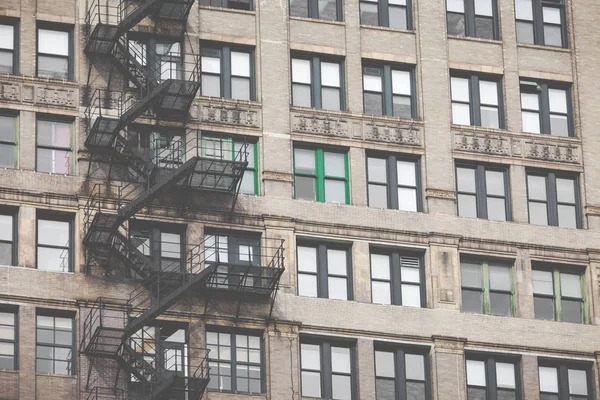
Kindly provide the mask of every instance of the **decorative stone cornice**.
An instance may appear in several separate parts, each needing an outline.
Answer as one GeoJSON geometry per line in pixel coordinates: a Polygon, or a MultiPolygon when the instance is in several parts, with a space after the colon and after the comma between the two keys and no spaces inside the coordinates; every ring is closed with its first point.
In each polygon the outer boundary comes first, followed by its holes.
{"type": "Polygon", "coordinates": [[[278,181],[282,182],[291,183],[293,182],[293,175],[290,173],[281,172],[273,171],[263,171],[263,180],[274,181],[278,181]]]}
{"type": "Polygon", "coordinates": [[[440,336],[434,335],[432,337],[434,344],[436,353],[442,353],[463,354],[465,345],[468,340],[464,338],[452,337],[440,336]]]}
{"type": "Polygon", "coordinates": [[[428,189],[430,188],[426,189],[426,197],[440,198],[443,199],[455,200],[456,198],[456,191],[437,189],[428,189]]]}
{"type": "Polygon", "coordinates": [[[600,216],[600,206],[588,205],[585,207],[585,211],[586,215],[596,216],[600,216]]]}
{"type": "Polygon", "coordinates": [[[79,96],[79,89],[77,83],[56,81],[18,76],[5,75],[0,77],[0,101],[4,101],[45,106],[51,106],[63,108],[77,109],[80,103],[79,96]]]}
{"type": "Polygon", "coordinates": [[[261,105],[257,103],[242,101],[235,101],[227,99],[202,97],[198,99],[192,108],[191,113],[192,117],[200,120],[200,123],[204,123],[231,126],[242,128],[261,129],[261,119],[260,117],[261,105]]]}

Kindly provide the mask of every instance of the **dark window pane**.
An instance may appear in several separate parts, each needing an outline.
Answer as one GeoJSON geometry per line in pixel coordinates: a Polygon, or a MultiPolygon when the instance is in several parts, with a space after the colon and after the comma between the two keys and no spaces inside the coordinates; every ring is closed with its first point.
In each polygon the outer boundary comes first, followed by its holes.
{"type": "Polygon", "coordinates": [[[36,372],[41,373],[45,373],[49,374],[53,373],[53,361],[51,360],[45,360],[37,359],[36,362],[36,372]]]}
{"type": "Polygon", "coordinates": [[[333,21],[337,20],[337,7],[336,0],[318,0],[318,5],[319,19],[329,20],[333,21]]]}
{"type": "Polygon", "coordinates": [[[250,6],[251,2],[250,0],[228,0],[228,8],[243,10],[250,10],[250,6]]]}
{"type": "Polygon", "coordinates": [[[38,55],[38,77],[44,78],[57,79],[68,79],[68,59],[64,58],[60,58],[47,56],[38,55]]]}
{"type": "Polygon", "coordinates": [[[547,320],[554,320],[554,303],[552,299],[546,298],[534,297],[534,313],[536,319],[547,320]]]}
{"type": "Polygon", "coordinates": [[[0,144],[0,168],[15,168],[15,158],[16,146],[12,145],[4,144],[0,144]]]}
{"type": "Polygon", "coordinates": [[[389,6],[389,27],[399,29],[404,29],[404,30],[408,29],[407,24],[407,12],[406,8],[402,7],[395,7],[389,6]]]}
{"type": "Polygon", "coordinates": [[[458,215],[462,217],[477,218],[477,211],[476,198],[474,195],[470,195],[458,194],[458,215]]]}
{"type": "Polygon", "coordinates": [[[492,315],[509,316],[511,315],[511,294],[495,293],[490,293],[490,306],[492,315]]]}
{"type": "Polygon", "coordinates": [[[533,23],[528,22],[516,21],[517,40],[519,43],[530,44],[534,44],[534,40],[533,23]]]}
{"type": "Polygon", "coordinates": [[[477,291],[473,291],[462,289],[462,308],[463,312],[482,313],[483,309],[482,297],[482,293],[477,291]]]}
{"type": "Polygon", "coordinates": [[[316,200],[316,179],[311,177],[295,176],[295,198],[297,199],[316,200]]]}
{"type": "Polygon", "coordinates": [[[379,25],[378,14],[378,2],[364,2],[364,1],[360,3],[360,23],[363,25],[371,25],[375,26],[379,25]]]}
{"type": "Polygon", "coordinates": [[[391,380],[377,379],[376,382],[376,400],[396,400],[395,385],[395,381],[391,380]]]}
{"type": "Polygon", "coordinates": [[[447,18],[448,34],[451,35],[461,36],[465,36],[466,32],[465,31],[465,18],[464,14],[451,13],[447,13],[447,18]]]}
{"type": "Polygon", "coordinates": [[[368,199],[370,207],[381,208],[388,208],[387,186],[379,185],[369,184],[368,189],[368,199]]]}
{"type": "Polygon", "coordinates": [[[406,386],[406,390],[407,400],[426,400],[425,389],[425,383],[417,382],[407,382],[406,386]]]}
{"type": "Polygon", "coordinates": [[[411,101],[410,97],[400,96],[393,96],[393,115],[394,117],[410,119],[412,116],[412,112],[411,101]]]}
{"type": "Polygon", "coordinates": [[[290,16],[304,17],[308,17],[308,1],[310,0],[291,0],[290,3],[290,16]]]}
{"type": "Polygon", "coordinates": [[[581,323],[583,322],[582,315],[582,302],[578,301],[562,299],[561,306],[562,304],[562,319],[564,322],[581,323]]]}
{"type": "Polygon", "coordinates": [[[516,400],[516,392],[509,390],[500,390],[500,388],[497,392],[497,400],[516,400]]]}
{"type": "Polygon", "coordinates": [[[383,107],[382,96],[381,94],[364,92],[364,110],[365,114],[378,115],[383,115],[383,107]]]}
{"type": "Polygon", "coordinates": [[[307,85],[293,84],[292,87],[293,96],[292,103],[294,106],[307,107],[311,107],[311,88],[307,85]]]}
{"type": "Polygon", "coordinates": [[[562,31],[560,26],[552,25],[544,25],[544,44],[550,46],[562,47],[562,31]]]}
{"type": "Polygon", "coordinates": [[[494,33],[493,20],[492,18],[475,16],[476,32],[476,37],[480,38],[489,39],[494,39],[494,33]]]}
{"type": "Polygon", "coordinates": [[[8,243],[0,243],[0,265],[8,266],[12,265],[12,245],[8,243]]]}
{"type": "Polygon", "coordinates": [[[559,400],[559,398],[558,394],[540,394],[540,400],[559,400]]]}
{"type": "Polygon", "coordinates": [[[467,396],[468,400],[486,400],[486,390],[481,388],[468,388],[467,391],[467,396]]]}

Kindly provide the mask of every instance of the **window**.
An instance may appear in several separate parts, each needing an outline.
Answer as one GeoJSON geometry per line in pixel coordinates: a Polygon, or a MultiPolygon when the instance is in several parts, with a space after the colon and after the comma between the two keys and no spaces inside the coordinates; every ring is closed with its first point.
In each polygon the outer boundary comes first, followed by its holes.
{"type": "Polygon", "coordinates": [[[241,48],[214,43],[209,43],[201,42],[201,87],[202,95],[206,96],[230,98],[240,100],[255,100],[254,77],[254,52],[246,48],[241,48]]]}
{"type": "Polygon", "coordinates": [[[520,81],[521,93],[522,127],[524,132],[549,134],[555,136],[574,136],[572,124],[572,109],[570,89],[567,85],[530,82],[526,81],[520,81]]]}
{"type": "Polygon", "coordinates": [[[405,30],[412,29],[412,17],[410,13],[411,7],[411,0],[360,0],[360,22],[362,25],[381,26],[405,30]]]}
{"type": "Polygon", "coordinates": [[[565,8],[563,0],[515,0],[516,31],[517,35],[517,42],[521,43],[552,46],[559,47],[567,47],[567,34],[565,24],[565,8]]]}
{"type": "Polygon", "coordinates": [[[342,21],[342,0],[290,0],[290,16],[336,21],[342,21]]]}
{"type": "Polygon", "coordinates": [[[247,158],[248,163],[241,182],[239,193],[258,195],[260,194],[258,174],[258,142],[254,139],[242,139],[214,136],[213,137],[210,133],[202,136],[202,157],[221,159],[241,162],[247,158]]]}
{"type": "Polygon", "coordinates": [[[585,279],[583,273],[572,268],[549,265],[541,265],[536,267],[532,272],[534,299],[534,313],[536,319],[549,320],[577,323],[587,323],[587,313],[585,297],[585,279]]]}
{"type": "Polygon", "coordinates": [[[130,223],[130,239],[141,253],[159,263],[162,271],[178,272],[182,268],[181,261],[183,257],[184,249],[184,240],[182,230],[175,227],[165,228],[150,225],[142,223],[130,223]]]}
{"type": "Polygon", "coordinates": [[[539,225],[547,225],[574,228],[581,228],[581,214],[579,198],[579,185],[578,178],[570,174],[564,174],[557,172],[531,171],[527,175],[527,183],[529,223],[539,225]]]}
{"type": "MultiPolygon", "coordinates": [[[[149,71],[160,81],[171,79],[182,79],[183,75],[183,57],[181,49],[182,47],[181,43],[173,40],[149,38],[139,35],[133,34],[128,37],[128,52],[143,66],[153,66],[149,71]]],[[[132,82],[129,86],[133,86],[132,82]]]]}
{"type": "Polygon", "coordinates": [[[378,248],[373,248],[370,254],[372,303],[401,305],[415,307],[423,307],[425,302],[424,286],[420,283],[424,281],[421,257],[413,254],[386,249],[378,248]]]}
{"type": "Polygon", "coordinates": [[[497,7],[496,0],[447,0],[447,30],[449,35],[474,37],[493,40],[499,38],[498,27],[497,7]]]}
{"type": "Polygon", "coordinates": [[[36,338],[36,372],[40,373],[70,375],[75,374],[74,361],[75,354],[74,339],[74,318],[62,315],[44,314],[37,313],[36,320],[37,331],[36,338]]]}
{"type": "Polygon", "coordinates": [[[514,296],[514,279],[512,266],[505,262],[492,260],[481,260],[465,257],[461,257],[462,312],[480,313],[492,315],[507,316],[516,316],[516,306],[514,296]]]}
{"type": "Polygon", "coordinates": [[[352,279],[350,254],[348,246],[339,244],[324,244],[306,243],[300,242],[297,247],[298,289],[298,295],[304,296],[346,300],[352,300],[352,279]]]}
{"type": "Polygon", "coordinates": [[[466,365],[467,381],[467,400],[495,399],[510,400],[515,400],[520,399],[519,382],[518,375],[519,367],[517,362],[510,358],[502,357],[492,357],[485,355],[467,355],[466,365]]]}
{"type": "Polygon", "coordinates": [[[420,178],[420,165],[419,160],[395,155],[373,155],[367,157],[368,202],[370,207],[383,208],[389,208],[407,211],[421,211],[420,178]]]}
{"type": "Polygon", "coordinates": [[[72,174],[74,169],[72,148],[73,144],[73,123],[56,120],[37,118],[37,154],[36,171],[43,172],[66,175],[72,174]]]}
{"type": "Polygon", "coordinates": [[[18,152],[18,148],[17,146],[18,134],[19,119],[17,115],[7,113],[0,113],[0,168],[17,168],[18,152]]]}
{"type": "Polygon", "coordinates": [[[16,333],[17,317],[17,312],[12,310],[4,309],[0,309],[0,370],[13,370],[17,369],[17,337],[16,333]]]}
{"type": "Polygon", "coordinates": [[[593,388],[591,368],[589,363],[581,362],[561,362],[554,360],[538,360],[540,399],[545,400],[592,400],[594,391],[593,388]]]}
{"type": "Polygon", "coordinates": [[[292,80],[292,106],[311,107],[333,110],[341,110],[345,109],[343,87],[344,78],[343,71],[344,71],[343,62],[325,57],[321,56],[305,56],[293,55],[291,60],[292,80]]]}
{"type": "Polygon", "coordinates": [[[302,339],[300,344],[301,356],[301,397],[347,400],[355,400],[356,397],[353,390],[355,378],[354,365],[354,348],[347,344],[306,339],[302,339]]]}
{"type": "Polygon", "coordinates": [[[457,164],[456,170],[457,190],[458,215],[462,217],[479,218],[501,221],[506,221],[511,219],[509,195],[508,168],[500,166],[457,164]]]}
{"type": "Polygon", "coordinates": [[[262,339],[258,335],[224,332],[206,331],[207,347],[210,351],[209,356],[210,380],[208,384],[209,389],[239,393],[263,393],[262,352],[262,339]]]}
{"type": "Polygon", "coordinates": [[[50,27],[54,27],[53,23],[49,28],[38,27],[37,32],[37,76],[41,78],[59,79],[68,80],[73,79],[72,52],[72,47],[71,28],[64,27],[49,29],[50,27]]]}
{"type": "Polygon", "coordinates": [[[428,350],[415,348],[400,348],[384,344],[375,343],[376,400],[400,400],[404,399],[417,400],[425,400],[429,398],[428,361],[426,355],[428,350]]]}
{"type": "Polygon", "coordinates": [[[323,202],[331,202],[345,204],[350,204],[349,180],[348,157],[347,153],[335,150],[294,147],[294,195],[296,199],[302,199],[323,202]]]}
{"type": "Polygon", "coordinates": [[[211,278],[209,284],[213,287],[218,288],[238,290],[245,287],[260,287],[268,284],[267,279],[263,279],[259,269],[248,267],[256,267],[260,266],[261,260],[261,254],[260,237],[256,235],[245,235],[237,233],[217,232],[208,232],[205,236],[204,247],[205,245],[205,259],[207,263],[217,263],[216,272],[211,278]]]}
{"type": "Polygon", "coordinates": [[[200,6],[207,6],[227,8],[234,9],[250,11],[254,10],[253,9],[253,0],[200,0],[200,6]]]}
{"type": "Polygon", "coordinates": [[[452,123],[460,125],[471,125],[497,129],[504,127],[504,122],[502,106],[502,91],[500,79],[492,77],[468,76],[453,73],[451,80],[452,116],[452,123]]]}
{"type": "Polygon", "coordinates": [[[18,48],[18,23],[12,20],[0,19],[0,73],[7,74],[18,74],[18,51],[14,51],[18,48]]]}
{"type": "Polygon", "coordinates": [[[64,217],[52,217],[38,216],[37,223],[37,268],[41,270],[60,272],[73,272],[72,263],[72,218],[64,217]]]}
{"type": "Polygon", "coordinates": [[[364,113],[372,115],[382,115],[408,119],[416,119],[416,109],[413,70],[389,65],[380,66],[372,65],[363,65],[363,91],[364,113]]]}
{"type": "Polygon", "coordinates": [[[13,210],[0,209],[0,265],[11,266],[17,265],[17,232],[16,214],[13,210]]]}

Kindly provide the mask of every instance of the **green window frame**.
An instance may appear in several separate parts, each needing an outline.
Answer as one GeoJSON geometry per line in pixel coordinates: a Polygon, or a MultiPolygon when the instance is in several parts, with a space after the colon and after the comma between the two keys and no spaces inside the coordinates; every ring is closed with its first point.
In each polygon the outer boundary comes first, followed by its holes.
{"type": "Polygon", "coordinates": [[[585,324],[589,323],[586,294],[585,277],[584,271],[567,266],[556,266],[545,264],[534,266],[532,273],[532,277],[534,304],[534,311],[535,319],[552,320],[560,322],[567,322],[585,324]],[[579,313],[574,312],[576,308],[579,308],[579,313]],[[552,318],[548,317],[552,314],[552,318]]]}
{"type": "Polygon", "coordinates": [[[499,260],[491,260],[466,257],[461,257],[461,282],[462,312],[480,313],[489,315],[510,316],[516,316],[516,304],[515,287],[514,266],[508,262],[499,260]]]}
{"type": "Polygon", "coordinates": [[[260,195],[259,174],[258,141],[246,138],[242,139],[212,135],[202,136],[201,143],[201,153],[202,157],[215,158],[234,161],[240,161],[244,158],[238,155],[242,150],[244,145],[247,144],[246,152],[248,153],[248,164],[240,185],[240,193],[252,195],[260,195]]]}
{"type": "Polygon", "coordinates": [[[18,168],[18,149],[19,127],[19,114],[16,114],[8,112],[0,112],[0,168],[18,168]]]}
{"type": "Polygon", "coordinates": [[[54,118],[50,117],[38,117],[36,120],[36,171],[60,175],[74,175],[75,168],[73,146],[74,148],[74,121],[54,118]],[[69,127],[69,141],[68,146],[64,138],[58,138],[57,129],[61,125],[63,129],[67,124],[69,127]],[[49,124],[45,129],[49,129],[50,136],[45,138],[40,135],[40,127],[49,124]],[[57,161],[62,156],[65,160],[66,165],[62,166],[57,161]],[[46,165],[47,161],[50,164],[46,165]]]}
{"type": "Polygon", "coordinates": [[[350,204],[349,165],[348,152],[344,150],[340,150],[324,148],[314,148],[302,146],[294,146],[293,160],[294,166],[294,198],[299,199],[311,200],[321,202],[334,202],[342,204],[350,204]],[[328,154],[333,157],[343,155],[344,171],[343,176],[340,174],[331,174],[327,167],[328,154]],[[333,192],[334,186],[338,186],[341,182],[344,187],[344,202],[339,201],[341,196],[338,194],[337,200],[329,193],[333,192]],[[311,196],[304,193],[306,190],[311,191],[311,196]],[[312,190],[309,188],[312,181],[312,190]],[[312,164],[310,159],[312,154],[312,164]],[[329,191],[327,187],[329,183],[329,191]]]}

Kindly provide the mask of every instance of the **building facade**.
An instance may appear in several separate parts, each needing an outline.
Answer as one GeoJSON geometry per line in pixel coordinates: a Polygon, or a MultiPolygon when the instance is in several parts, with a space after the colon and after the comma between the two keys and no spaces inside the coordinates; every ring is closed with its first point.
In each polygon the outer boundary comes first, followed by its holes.
{"type": "Polygon", "coordinates": [[[278,1],[226,0],[72,1],[0,0],[0,399],[186,399],[499,400],[599,399],[600,324],[600,165],[596,162],[600,37],[593,28],[600,22],[600,2],[589,0],[303,0],[278,1]]]}

